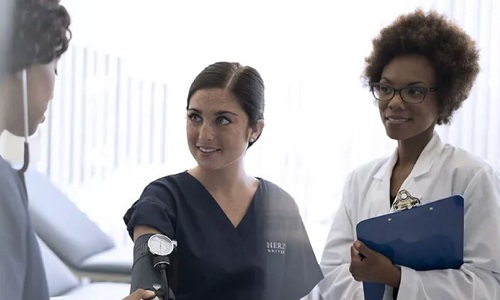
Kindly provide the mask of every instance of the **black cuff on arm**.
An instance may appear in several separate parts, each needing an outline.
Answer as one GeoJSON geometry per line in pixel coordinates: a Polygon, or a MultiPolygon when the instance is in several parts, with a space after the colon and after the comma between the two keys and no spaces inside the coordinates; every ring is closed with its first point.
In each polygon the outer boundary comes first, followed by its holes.
{"type": "Polygon", "coordinates": [[[152,256],[149,251],[147,243],[149,239],[153,234],[146,234],[141,236],[135,241],[134,246],[134,262],[132,267],[131,284],[130,291],[131,293],[140,288],[147,289],[151,289],[155,285],[161,285],[161,281],[159,272],[154,269],[153,265],[152,256]]]}

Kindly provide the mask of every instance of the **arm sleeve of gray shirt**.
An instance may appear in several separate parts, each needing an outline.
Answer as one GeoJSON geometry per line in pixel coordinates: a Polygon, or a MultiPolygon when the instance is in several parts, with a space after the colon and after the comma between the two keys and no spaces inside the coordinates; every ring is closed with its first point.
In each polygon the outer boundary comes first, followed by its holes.
{"type": "Polygon", "coordinates": [[[27,248],[28,216],[26,204],[23,200],[21,191],[16,183],[12,169],[0,158],[0,299],[22,299],[26,274],[27,254],[27,248]]]}

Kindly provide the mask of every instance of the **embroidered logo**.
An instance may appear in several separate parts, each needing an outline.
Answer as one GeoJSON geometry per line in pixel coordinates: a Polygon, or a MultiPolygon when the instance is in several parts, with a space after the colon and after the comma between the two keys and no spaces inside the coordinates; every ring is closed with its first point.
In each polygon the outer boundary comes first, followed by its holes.
{"type": "Polygon", "coordinates": [[[269,241],[266,243],[267,252],[270,253],[283,254],[283,256],[286,252],[286,243],[269,241]]]}

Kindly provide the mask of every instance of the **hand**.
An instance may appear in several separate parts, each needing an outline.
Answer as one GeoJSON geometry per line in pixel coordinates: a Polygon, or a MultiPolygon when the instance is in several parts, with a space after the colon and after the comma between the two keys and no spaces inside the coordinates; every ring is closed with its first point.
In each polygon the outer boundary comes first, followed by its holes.
{"type": "Polygon", "coordinates": [[[155,296],[155,293],[152,291],[150,290],[138,289],[128,296],[122,299],[123,300],[138,300],[151,298],[151,297],[155,296]]]}
{"type": "Polygon", "coordinates": [[[356,281],[376,282],[385,284],[394,287],[399,287],[401,276],[401,270],[396,266],[385,256],[377,252],[372,250],[358,240],[353,243],[351,247],[351,262],[349,270],[356,281]]]}

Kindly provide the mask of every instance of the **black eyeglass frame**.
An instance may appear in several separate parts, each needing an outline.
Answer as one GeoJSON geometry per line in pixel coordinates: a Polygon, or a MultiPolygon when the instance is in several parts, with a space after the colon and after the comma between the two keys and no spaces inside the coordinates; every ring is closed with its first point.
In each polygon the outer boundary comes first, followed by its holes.
{"type": "Polygon", "coordinates": [[[400,97],[405,103],[418,104],[423,102],[428,93],[435,92],[438,90],[437,87],[427,88],[428,87],[414,86],[407,86],[399,89],[389,86],[389,85],[378,82],[374,82],[369,84],[371,92],[376,100],[382,102],[387,102],[392,100],[397,93],[400,97]],[[416,88],[421,89],[423,93],[423,97],[422,98],[419,102],[409,101],[405,100],[402,94],[402,91],[412,88],[416,88]],[[388,88],[392,90],[392,94],[390,98],[386,99],[379,99],[376,95],[375,91],[375,87],[379,87],[382,86],[388,88]]]}

